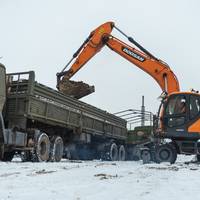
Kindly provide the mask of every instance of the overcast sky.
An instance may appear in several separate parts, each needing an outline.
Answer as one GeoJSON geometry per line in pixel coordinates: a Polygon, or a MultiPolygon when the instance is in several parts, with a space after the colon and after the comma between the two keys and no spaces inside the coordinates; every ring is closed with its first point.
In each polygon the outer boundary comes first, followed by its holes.
{"type": "MultiPolygon", "coordinates": [[[[199,48],[200,44],[200,0],[169,0],[165,1],[157,0],[103,0],[99,1],[93,0],[72,0],[0,0],[0,56],[4,57],[0,60],[6,67],[8,72],[15,72],[33,70],[36,72],[36,77],[37,81],[51,87],[55,88],[56,84],[56,73],[60,71],[92,30],[101,24],[107,21],[114,21],[117,26],[141,44],[153,54],[169,64],[179,80],[182,90],[188,90],[191,88],[200,89],[200,80],[199,75],[200,61],[199,56],[200,52],[199,48]]],[[[108,111],[115,112],[126,109],[131,108],[139,109],[141,105],[141,96],[145,95],[146,110],[156,112],[159,104],[157,98],[160,94],[161,90],[155,81],[148,75],[106,47],[99,53],[74,76],[72,80],[81,80],[91,85],[95,85],[96,92],[81,100],[108,111]]],[[[114,31],[113,34],[127,43],[125,38],[114,31]]]]}

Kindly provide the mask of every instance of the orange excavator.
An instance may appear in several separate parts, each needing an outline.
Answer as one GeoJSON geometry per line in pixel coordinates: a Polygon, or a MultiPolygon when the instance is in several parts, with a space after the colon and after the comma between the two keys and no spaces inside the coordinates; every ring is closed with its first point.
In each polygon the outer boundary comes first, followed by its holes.
{"type": "Polygon", "coordinates": [[[106,46],[135,65],[154,78],[159,85],[162,91],[161,98],[161,104],[158,111],[158,115],[155,117],[154,124],[154,136],[161,138],[167,138],[171,139],[170,142],[158,143],[155,142],[145,147],[149,147],[143,151],[143,159],[151,159],[159,163],[164,161],[174,163],[178,154],[196,154],[198,159],[200,160],[200,142],[198,141],[200,138],[200,96],[198,92],[193,90],[189,92],[181,92],[180,89],[178,80],[176,76],[167,64],[153,55],[138,43],[131,37],[128,36],[122,31],[112,22],[108,22],[103,24],[90,33],[89,37],[85,40],[81,46],[74,54],[70,61],[60,73],[57,73],[57,86],[58,90],[66,94],[79,98],[89,94],[94,91],[94,88],[81,82],[77,83],[69,80],[79,70],[94,56],[105,46],[106,46]],[[134,47],[127,44],[110,34],[114,28],[127,38],[130,43],[134,44],[134,47]],[[65,69],[70,66],[69,70],[65,69]]]}

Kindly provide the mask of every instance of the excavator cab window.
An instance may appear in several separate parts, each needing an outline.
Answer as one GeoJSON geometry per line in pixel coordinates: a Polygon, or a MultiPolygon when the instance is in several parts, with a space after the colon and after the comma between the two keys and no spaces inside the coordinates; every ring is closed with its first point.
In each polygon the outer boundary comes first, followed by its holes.
{"type": "Polygon", "coordinates": [[[190,95],[190,100],[189,111],[189,115],[191,120],[195,119],[200,113],[200,97],[196,95],[190,95]]]}
{"type": "Polygon", "coordinates": [[[170,97],[168,101],[166,106],[165,113],[164,125],[168,126],[169,127],[175,127],[180,126],[184,124],[185,124],[186,119],[187,103],[185,95],[181,95],[183,94],[179,95],[174,95],[170,97]]]}
{"type": "Polygon", "coordinates": [[[179,95],[175,96],[174,96],[171,98],[170,99],[167,105],[166,110],[166,114],[169,115],[174,115],[181,114],[186,112],[186,100],[185,96],[179,95]]]}

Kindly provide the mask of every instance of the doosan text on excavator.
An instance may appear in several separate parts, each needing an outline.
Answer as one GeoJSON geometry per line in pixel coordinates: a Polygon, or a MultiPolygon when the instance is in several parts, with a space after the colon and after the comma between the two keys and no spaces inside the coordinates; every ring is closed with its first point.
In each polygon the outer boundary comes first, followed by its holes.
{"type": "Polygon", "coordinates": [[[59,91],[54,90],[35,81],[35,76],[33,71],[19,73],[5,74],[5,67],[0,64],[0,75],[1,79],[0,96],[0,160],[10,161],[16,153],[21,155],[23,161],[60,161],[63,156],[72,159],[92,159],[119,160],[132,159],[134,149],[139,148],[140,156],[144,162],[154,161],[158,163],[163,162],[175,163],[178,154],[195,154],[200,160],[200,97],[199,93],[195,91],[185,92],[180,91],[179,83],[177,77],[166,63],[154,56],[131,37],[128,36],[123,32],[112,22],[108,22],[101,25],[93,31],[74,54],[70,61],[61,72],[57,73],[57,87],[59,91]],[[114,115],[108,113],[83,102],[78,99],[93,92],[94,88],[82,82],[77,83],[69,79],[76,73],[94,56],[104,47],[106,46],[154,78],[159,85],[162,91],[161,97],[162,97],[157,116],[154,117],[153,136],[153,140],[143,144],[133,144],[127,143],[127,139],[128,131],[126,127],[126,121],[114,115]],[[124,35],[135,47],[129,45],[110,34],[114,28],[124,35]],[[166,138],[170,139],[170,142],[166,142],[166,138]],[[27,78],[23,77],[27,74],[27,78]]]}

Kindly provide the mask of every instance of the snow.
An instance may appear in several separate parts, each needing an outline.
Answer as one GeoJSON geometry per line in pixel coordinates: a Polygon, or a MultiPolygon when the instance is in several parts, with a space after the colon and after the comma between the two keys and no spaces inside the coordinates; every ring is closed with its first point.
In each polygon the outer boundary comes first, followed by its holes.
{"type": "Polygon", "coordinates": [[[196,199],[200,199],[199,187],[200,183],[200,168],[199,164],[184,162],[189,161],[193,158],[190,156],[180,156],[176,164],[172,165],[167,163],[159,164],[155,164],[155,163],[143,165],[141,161],[110,162],[94,161],[75,161],[63,160],[59,163],[30,163],[32,162],[23,163],[16,159],[10,163],[0,162],[0,200],[12,199],[15,200],[37,200],[41,199],[56,200],[129,200],[135,199],[140,200],[155,200],[159,199],[166,200],[174,200],[180,198],[189,200],[195,198],[196,199]]]}

